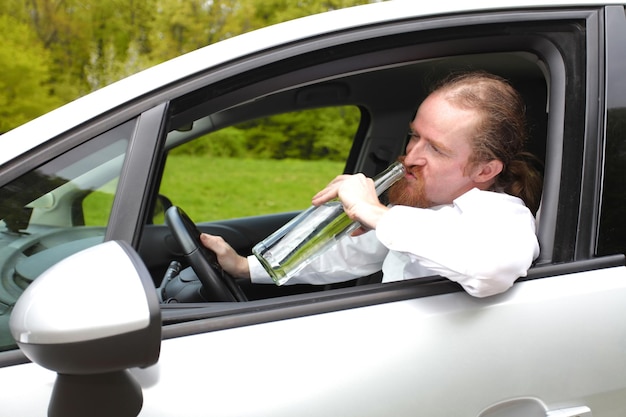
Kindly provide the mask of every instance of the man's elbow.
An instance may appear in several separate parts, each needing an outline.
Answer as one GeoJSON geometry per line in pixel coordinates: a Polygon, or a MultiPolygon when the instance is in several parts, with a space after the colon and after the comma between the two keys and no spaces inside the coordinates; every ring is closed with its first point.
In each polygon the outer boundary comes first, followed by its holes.
{"type": "Polygon", "coordinates": [[[510,289],[518,278],[525,275],[525,273],[510,273],[506,274],[499,274],[496,276],[474,276],[462,281],[460,283],[467,293],[478,298],[483,298],[503,293],[510,289]]]}

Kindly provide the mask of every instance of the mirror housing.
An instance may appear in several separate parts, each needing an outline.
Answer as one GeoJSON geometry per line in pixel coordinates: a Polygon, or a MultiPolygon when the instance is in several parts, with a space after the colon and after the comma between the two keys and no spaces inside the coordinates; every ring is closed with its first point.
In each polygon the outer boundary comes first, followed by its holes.
{"type": "Polygon", "coordinates": [[[161,332],[161,315],[155,288],[148,270],[132,247],[122,241],[109,241],[77,253],[61,261],[44,272],[31,284],[17,301],[10,318],[11,333],[19,347],[30,360],[58,373],[49,408],[49,416],[107,415],[136,416],[141,409],[143,402],[141,389],[126,369],[133,367],[146,367],[157,363],[160,352],[161,332]]]}
{"type": "Polygon", "coordinates": [[[170,199],[164,195],[158,194],[154,202],[152,213],[152,224],[158,224],[156,223],[163,224],[165,217],[165,212],[173,205],[170,199]]]}

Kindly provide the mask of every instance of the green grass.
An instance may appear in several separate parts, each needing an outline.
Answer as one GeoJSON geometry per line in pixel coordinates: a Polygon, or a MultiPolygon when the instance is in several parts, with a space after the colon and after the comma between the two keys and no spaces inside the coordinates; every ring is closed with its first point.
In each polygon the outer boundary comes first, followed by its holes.
{"type": "Polygon", "coordinates": [[[304,209],[310,205],[312,196],[337,175],[343,172],[344,163],[328,161],[277,160],[222,158],[182,155],[169,155],[165,173],[160,192],[186,211],[194,221],[200,222],[304,209]]]}
{"type": "Polygon", "coordinates": [[[86,197],[83,201],[83,210],[85,225],[92,226],[105,226],[107,225],[114,199],[115,192],[118,182],[117,178],[102,187],[86,196],[86,197]]]}
{"type": "MultiPolygon", "coordinates": [[[[312,196],[337,175],[343,172],[344,163],[340,162],[324,161],[240,159],[182,155],[169,155],[160,192],[185,211],[195,222],[218,220],[305,209],[310,205],[312,196]]],[[[83,203],[86,225],[107,225],[117,181],[114,181],[97,191],[90,194],[83,203]]],[[[155,218],[155,222],[162,222],[162,215],[160,220],[155,218]]]]}

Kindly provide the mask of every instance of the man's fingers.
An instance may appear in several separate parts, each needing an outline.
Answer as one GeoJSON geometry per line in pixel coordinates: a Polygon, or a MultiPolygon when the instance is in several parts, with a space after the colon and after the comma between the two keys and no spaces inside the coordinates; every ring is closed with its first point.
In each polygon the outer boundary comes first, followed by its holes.
{"type": "Polygon", "coordinates": [[[201,233],[200,238],[201,242],[208,248],[212,250],[217,253],[218,253],[223,246],[223,239],[219,236],[210,235],[205,233],[201,233]]]}
{"type": "Polygon", "coordinates": [[[366,233],[370,231],[372,229],[368,229],[363,227],[360,227],[358,228],[352,232],[351,236],[355,237],[366,233]]]}
{"type": "Polygon", "coordinates": [[[340,185],[352,176],[343,174],[336,177],[323,189],[318,192],[312,199],[313,205],[320,205],[324,203],[334,199],[338,197],[338,192],[340,185]]]}

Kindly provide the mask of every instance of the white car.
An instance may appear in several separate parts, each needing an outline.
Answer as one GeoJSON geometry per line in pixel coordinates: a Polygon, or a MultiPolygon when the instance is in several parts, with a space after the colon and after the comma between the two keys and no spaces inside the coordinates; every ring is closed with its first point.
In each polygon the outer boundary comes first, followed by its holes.
{"type": "MultiPolygon", "coordinates": [[[[330,12],[272,26],[197,50],[104,88],[1,136],[0,144],[0,414],[7,416],[284,416],[454,416],[509,417],[567,416],[622,417],[626,414],[626,19],[624,2],[594,1],[390,1],[330,12]],[[159,190],[173,172],[166,165],[174,148],[243,122],[289,112],[343,106],[358,109],[359,121],[344,170],[374,175],[404,151],[407,124],[432,82],[449,72],[482,68],[511,80],[526,99],[531,136],[527,147],[544,162],[544,187],[537,231],[542,253],[529,273],[505,293],[481,299],[468,295],[457,285],[439,276],[384,284],[375,276],[329,286],[240,285],[238,289],[204,286],[194,272],[208,266],[205,257],[182,256],[194,250],[193,225],[176,216],[167,222],[183,238],[177,242],[171,228],[154,217],[178,197],[159,190]],[[89,221],[94,206],[104,211],[102,223],[89,221]],[[111,195],[89,206],[87,199],[111,195]],[[180,266],[182,272],[172,275],[165,271],[180,266]]],[[[196,223],[199,230],[221,235],[242,254],[296,214],[259,212],[257,216],[196,223]]],[[[198,190],[208,207],[227,198],[198,190]]]]}

